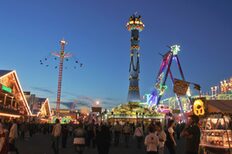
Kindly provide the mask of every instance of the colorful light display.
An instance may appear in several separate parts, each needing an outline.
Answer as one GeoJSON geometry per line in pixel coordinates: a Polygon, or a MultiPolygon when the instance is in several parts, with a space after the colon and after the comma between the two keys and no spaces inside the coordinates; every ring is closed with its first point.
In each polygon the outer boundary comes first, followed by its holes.
{"type": "Polygon", "coordinates": [[[6,92],[11,93],[12,93],[12,89],[6,86],[2,85],[1,89],[6,92]]]}
{"type": "MultiPolygon", "coordinates": [[[[169,47],[171,48],[170,49],[166,54],[162,55],[163,59],[157,76],[156,81],[154,88],[154,89],[151,94],[150,100],[148,101],[149,103],[148,105],[151,107],[159,105],[159,103],[167,88],[166,82],[168,75],[174,85],[174,79],[173,75],[171,71],[171,66],[173,61],[175,61],[177,63],[181,77],[181,80],[185,81],[185,79],[180,63],[178,56],[178,54],[180,50],[180,46],[178,45],[173,45],[169,47]]],[[[178,103],[178,105],[183,116],[183,120],[186,120],[186,117],[185,117],[183,108],[180,96],[174,92],[175,94],[176,99],[178,103]]],[[[190,100],[188,98],[189,102],[190,104],[190,100]]]]}
{"type": "Polygon", "coordinates": [[[180,64],[179,60],[177,55],[180,50],[180,46],[178,45],[173,45],[170,47],[170,51],[168,52],[164,55],[163,56],[162,54],[163,58],[158,74],[154,88],[154,89],[151,94],[152,95],[150,100],[148,101],[153,103],[150,103],[150,106],[158,105],[161,98],[165,92],[167,88],[166,82],[168,75],[170,76],[172,81],[174,82],[174,78],[173,77],[170,69],[172,62],[173,59],[175,59],[178,65],[182,77],[184,80],[184,77],[180,64]]]}
{"type": "Polygon", "coordinates": [[[145,26],[141,20],[141,16],[136,17],[135,15],[134,15],[130,17],[129,22],[127,22],[126,26],[129,31],[133,30],[137,30],[142,31],[143,30],[145,26]]]}
{"type": "Polygon", "coordinates": [[[135,13],[133,16],[132,15],[126,25],[127,29],[131,32],[131,37],[130,42],[131,40],[130,55],[130,59],[129,74],[130,72],[129,79],[129,85],[128,98],[128,102],[140,102],[140,97],[139,82],[140,64],[140,56],[139,49],[140,51],[139,41],[140,43],[139,36],[139,32],[143,30],[144,29],[144,25],[141,20],[141,16],[137,16],[135,13]]]}
{"type": "MultiPolygon", "coordinates": [[[[15,112],[14,115],[15,113],[17,118],[18,116],[17,114],[21,115],[25,115],[28,116],[32,115],[31,111],[24,94],[18,78],[16,71],[9,71],[1,70],[2,74],[0,77],[0,88],[2,92],[2,96],[3,94],[4,96],[2,99],[3,104],[3,108],[4,108],[10,112],[12,111],[15,112]],[[9,94],[9,95],[7,94],[8,92],[9,94]]],[[[3,110],[1,110],[1,115],[3,116],[7,116],[9,115],[5,114],[3,110]]]]}
{"type": "Polygon", "coordinates": [[[231,93],[232,93],[232,76],[230,79],[224,80],[220,82],[220,87],[221,93],[228,93],[226,94],[231,93]]]}
{"type": "Polygon", "coordinates": [[[172,55],[177,55],[180,50],[180,46],[178,45],[174,45],[172,46],[171,47],[171,52],[174,54],[172,55]]]}
{"type": "Polygon", "coordinates": [[[15,118],[20,118],[20,115],[10,114],[4,113],[0,113],[0,116],[3,116],[15,118]]]}
{"type": "Polygon", "coordinates": [[[195,115],[199,116],[203,116],[205,114],[205,110],[204,103],[201,99],[196,99],[194,102],[193,107],[193,111],[195,115]]]}

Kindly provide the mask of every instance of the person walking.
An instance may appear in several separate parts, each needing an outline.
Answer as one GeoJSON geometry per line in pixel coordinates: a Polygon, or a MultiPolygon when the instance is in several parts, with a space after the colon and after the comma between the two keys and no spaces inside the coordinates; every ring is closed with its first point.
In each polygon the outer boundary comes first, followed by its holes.
{"type": "Polygon", "coordinates": [[[59,119],[56,119],[55,123],[57,123],[53,126],[52,135],[52,146],[54,154],[59,154],[59,142],[61,134],[61,125],[59,119]]]}
{"type": "Polygon", "coordinates": [[[198,154],[199,147],[200,141],[200,135],[201,137],[200,129],[198,125],[199,119],[199,117],[195,115],[191,115],[188,121],[188,123],[185,129],[182,131],[181,136],[185,138],[186,139],[185,154],[198,154]]]}
{"type": "Polygon", "coordinates": [[[125,141],[125,147],[129,147],[129,140],[131,132],[131,128],[128,121],[127,123],[126,121],[126,123],[123,128],[123,132],[125,141]]]}
{"type": "Polygon", "coordinates": [[[139,123],[135,129],[134,135],[136,139],[137,143],[137,148],[139,148],[140,150],[142,142],[144,134],[143,131],[141,124],[139,123]]]}
{"type": "Polygon", "coordinates": [[[149,133],[145,138],[144,145],[145,143],[147,154],[158,154],[158,151],[159,139],[156,134],[155,132],[155,128],[153,127],[149,127],[148,130],[149,128],[149,133]]]}
{"type": "Polygon", "coordinates": [[[0,122],[0,154],[7,154],[8,153],[7,138],[7,132],[4,128],[2,124],[0,122]]]}
{"type": "Polygon", "coordinates": [[[175,128],[177,140],[181,139],[180,138],[181,129],[180,124],[180,123],[177,123],[176,126],[176,130],[175,128]]]}
{"type": "Polygon", "coordinates": [[[167,138],[165,144],[170,154],[176,154],[176,149],[175,151],[176,143],[174,135],[174,128],[175,122],[174,120],[170,120],[168,123],[168,126],[166,132],[167,138]]]}
{"type": "Polygon", "coordinates": [[[113,131],[114,129],[114,145],[117,146],[118,146],[120,138],[121,133],[122,131],[122,127],[118,121],[117,121],[115,126],[114,127],[113,131]]]}
{"type": "Polygon", "coordinates": [[[166,139],[166,134],[162,128],[162,125],[159,121],[155,126],[156,126],[156,133],[159,139],[158,154],[164,154],[164,147],[166,139]]]}
{"type": "Polygon", "coordinates": [[[83,127],[83,125],[81,122],[74,131],[75,139],[74,137],[74,142],[75,150],[76,150],[78,154],[83,154],[85,145],[86,143],[85,144],[86,133],[83,127]]]}
{"type": "Polygon", "coordinates": [[[62,148],[66,148],[68,136],[69,131],[68,133],[68,130],[67,125],[64,125],[62,128],[62,134],[61,132],[62,136],[62,148]]]}
{"type": "Polygon", "coordinates": [[[14,121],[13,119],[13,123],[10,129],[9,136],[9,152],[16,152],[14,153],[19,154],[17,147],[15,145],[15,141],[18,136],[18,126],[15,119],[14,121]]]}
{"type": "Polygon", "coordinates": [[[95,143],[96,131],[95,120],[92,120],[87,126],[87,138],[86,145],[89,147],[95,148],[95,143]]]}
{"type": "Polygon", "coordinates": [[[110,131],[109,127],[105,124],[103,124],[100,129],[97,133],[96,136],[96,140],[98,152],[98,154],[109,154],[109,151],[111,139],[110,131]]]}

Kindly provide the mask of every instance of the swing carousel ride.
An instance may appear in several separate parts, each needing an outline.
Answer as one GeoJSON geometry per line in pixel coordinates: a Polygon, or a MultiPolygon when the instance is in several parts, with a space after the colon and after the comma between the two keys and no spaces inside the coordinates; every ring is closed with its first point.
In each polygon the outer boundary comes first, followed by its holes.
{"type": "Polygon", "coordinates": [[[67,42],[63,39],[60,41],[61,49],[59,52],[52,52],[46,57],[45,58],[40,60],[40,64],[45,66],[47,67],[51,67],[52,65],[55,69],[59,68],[58,80],[57,98],[56,105],[56,116],[59,117],[60,110],[61,96],[62,82],[63,72],[63,68],[68,69],[76,69],[79,67],[83,67],[83,63],[80,62],[75,56],[75,55],[69,52],[66,52],[64,49],[67,44],[67,42]],[[56,60],[55,61],[59,60],[59,67],[56,64],[55,66],[52,64],[52,60],[56,60]],[[64,61],[68,62],[71,61],[72,65],[70,63],[68,64],[72,66],[65,66],[64,68],[64,61]]]}

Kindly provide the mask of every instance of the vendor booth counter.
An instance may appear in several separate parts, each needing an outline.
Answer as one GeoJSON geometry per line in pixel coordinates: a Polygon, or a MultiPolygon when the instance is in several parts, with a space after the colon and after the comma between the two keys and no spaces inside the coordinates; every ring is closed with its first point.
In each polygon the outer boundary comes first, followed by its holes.
{"type": "Polygon", "coordinates": [[[208,100],[206,103],[207,113],[203,120],[203,122],[201,134],[201,139],[200,146],[203,150],[205,154],[232,154],[232,119],[232,101],[231,101],[230,101],[208,100]]]}

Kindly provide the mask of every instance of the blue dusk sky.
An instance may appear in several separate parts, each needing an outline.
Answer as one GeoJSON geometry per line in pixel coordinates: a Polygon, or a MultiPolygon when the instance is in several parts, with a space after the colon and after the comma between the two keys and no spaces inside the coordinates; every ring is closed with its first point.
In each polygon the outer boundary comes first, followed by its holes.
{"type": "MultiPolygon", "coordinates": [[[[141,58],[140,63],[141,67],[140,80],[140,90],[141,96],[152,91],[161,61],[161,57],[158,53],[164,53],[168,51],[168,45],[178,44],[182,47],[179,56],[186,80],[198,83],[202,86],[202,91],[206,92],[210,91],[210,87],[217,84],[222,80],[231,77],[232,73],[232,53],[231,49],[232,41],[232,0],[226,0],[111,0],[10,0],[2,0],[0,4],[0,50],[1,54],[0,59],[1,63],[0,68],[7,70],[16,70],[24,91],[30,91],[38,96],[48,97],[52,103],[56,100],[56,96],[58,75],[58,70],[54,67],[59,63],[52,58],[49,58],[49,67],[40,64],[40,60],[48,57],[51,52],[60,50],[59,42],[63,37],[67,42],[66,51],[71,52],[76,56],[72,59],[77,59],[84,64],[82,68],[72,69],[75,64],[71,60],[63,64],[67,67],[63,72],[62,95],[61,101],[66,102],[77,101],[77,106],[85,105],[90,106],[92,102],[99,100],[104,107],[111,107],[121,103],[125,103],[127,99],[129,81],[130,39],[130,35],[125,26],[130,16],[135,12],[141,15],[146,28],[140,34],[141,58]]],[[[175,77],[179,78],[177,65],[173,64],[172,71],[175,77]]],[[[171,95],[172,86],[168,80],[168,88],[166,96],[171,95]]]]}

